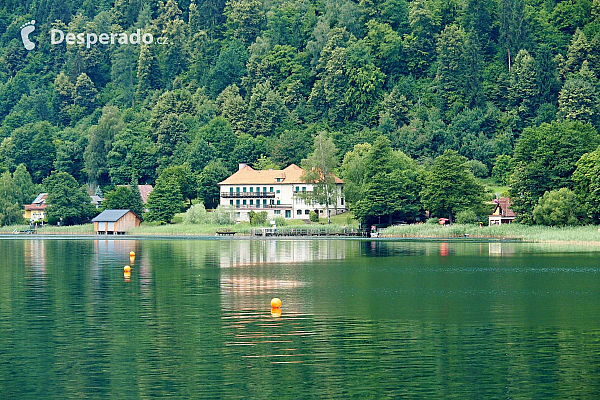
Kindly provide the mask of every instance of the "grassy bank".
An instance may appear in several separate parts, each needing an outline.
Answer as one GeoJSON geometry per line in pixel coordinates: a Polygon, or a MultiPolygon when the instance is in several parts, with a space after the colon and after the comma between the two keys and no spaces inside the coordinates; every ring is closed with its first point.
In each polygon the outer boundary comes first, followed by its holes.
{"type": "Polygon", "coordinates": [[[531,226],[518,224],[514,224],[498,226],[485,226],[481,228],[474,225],[466,225],[454,224],[450,226],[443,226],[431,224],[418,224],[414,225],[408,225],[394,226],[384,229],[381,233],[381,237],[426,238],[445,238],[449,237],[454,238],[468,236],[472,238],[486,238],[519,239],[530,241],[545,242],[559,241],[564,242],[600,242],[600,233],[597,226],[592,225],[576,227],[557,227],[531,226]]]}
{"type": "MultiPolygon", "coordinates": [[[[68,226],[62,226],[62,227],[51,225],[46,225],[43,227],[38,228],[37,233],[42,234],[94,234],[93,224],[88,224],[68,226]]],[[[16,230],[21,232],[26,230],[28,227],[28,225],[13,225],[7,226],[0,227],[0,233],[6,234],[7,233],[12,233],[16,230]]]]}

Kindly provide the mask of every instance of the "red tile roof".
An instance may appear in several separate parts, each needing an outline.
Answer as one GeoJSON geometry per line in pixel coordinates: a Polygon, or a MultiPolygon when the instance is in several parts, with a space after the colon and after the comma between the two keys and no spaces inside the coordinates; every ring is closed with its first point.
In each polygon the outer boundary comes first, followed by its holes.
{"type": "MultiPolygon", "coordinates": [[[[256,170],[246,164],[236,172],[223,181],[218,184],[220,185],[243,184],[282,184],[305,183],[301,180],[304,170],[295,164],[292,164],[282,170],[256,170]],[[280,178],[279,182],[275,179],[280,178]]],[[[336,183],[344,183],[341,179],[335,176],[336,183]]]]}
{"type": "Polygon", "coordinates": [[[516,215],[514,211],[510,208],[512,204],[510,200],[510,198],[504,197],[494,200],[495,204],[496,202],[496,208],[495,206],[494,213],[495,213],[499,206],[500,210],[500,214],[499,215],[503,217],[516,217],[516,215]]]}

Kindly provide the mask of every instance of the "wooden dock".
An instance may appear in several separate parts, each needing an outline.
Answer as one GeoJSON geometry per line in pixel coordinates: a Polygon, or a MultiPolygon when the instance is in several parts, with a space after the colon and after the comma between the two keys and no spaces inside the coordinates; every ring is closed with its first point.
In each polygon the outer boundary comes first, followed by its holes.
{"type": "Polygon", "coordinates": [[[320,228],[274,228],[270,227],[268,228],[255,228],[251,231],[253,236],[271,237],[275,236],[280,237],[293,237],[304,236],[308,237],[315,236],[326,236],[349,237],[369,237],[368,231],[351,228],[350,229],[326,228],[328,227],[320,228]]]}

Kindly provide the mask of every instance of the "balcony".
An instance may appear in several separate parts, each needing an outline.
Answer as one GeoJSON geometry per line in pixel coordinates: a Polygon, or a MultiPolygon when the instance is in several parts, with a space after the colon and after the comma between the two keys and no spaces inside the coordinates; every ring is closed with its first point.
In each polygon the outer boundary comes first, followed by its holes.
{"type": "Polygon", "coordinates": [[[235,205],[234,207],[237,209],[250,209],[254,210],[269,209],[291,209],[293,205],[289,204],[269,204],[263,205],[261,204],[260,206],[256,205],[235,205]]]}
{"type": "Polygon", "coordinates": [[[221,198],[274,198],[275,196],[275,192],[221,192],[220,194],[221,198]]]}

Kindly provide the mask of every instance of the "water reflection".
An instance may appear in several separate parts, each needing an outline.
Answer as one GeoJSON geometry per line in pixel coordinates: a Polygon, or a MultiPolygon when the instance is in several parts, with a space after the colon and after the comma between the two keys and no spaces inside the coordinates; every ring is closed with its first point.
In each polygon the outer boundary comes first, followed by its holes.
{"type": "Polygon", "coordinates": [[[600,391],[598,368],[600,361],[600,269],[597,264],[599,249],[589,246],[571,247],[516,243],[416,242],[323,240],[281,241],[214,241],[29,240],[0,240],[0,392],[3,398],[71,398],[94,397],[139,398],[175,397],[182,398],[339,398],[356,397],[497,398],[596,397],[600,391]],[[137,254],[128,283],[122,272],[132,250],[137,254]],[[270,309],[270,298],[281,297],[282,310],[270,309]]]}

